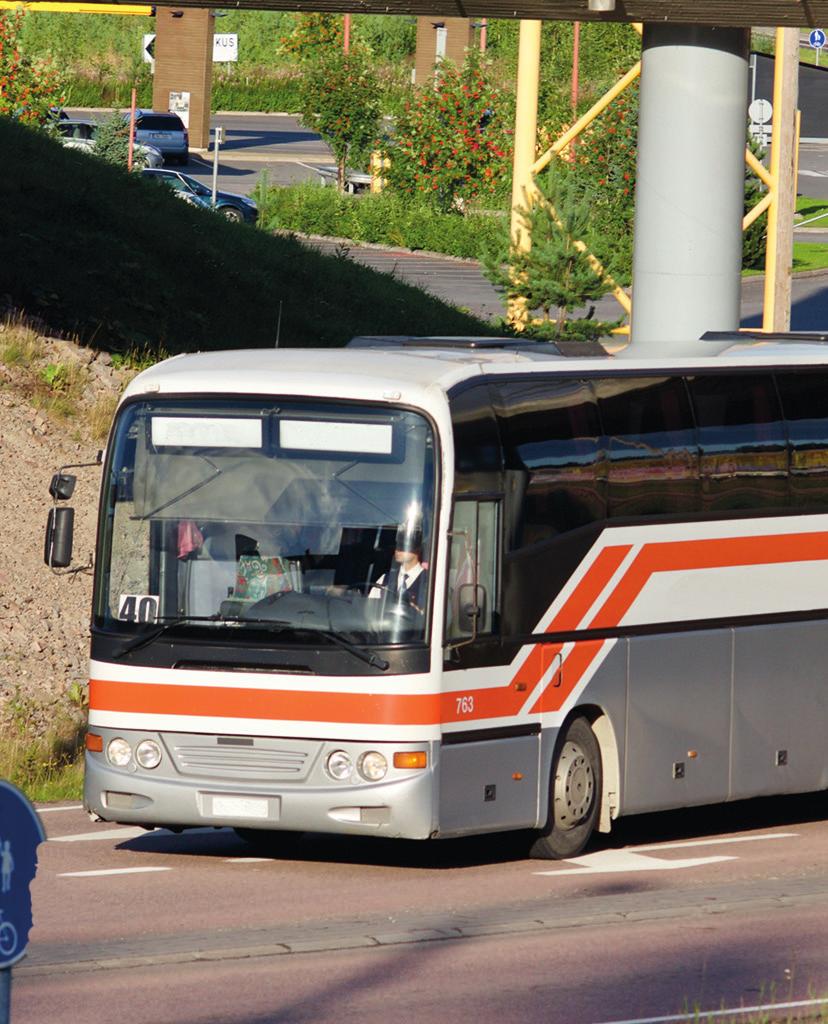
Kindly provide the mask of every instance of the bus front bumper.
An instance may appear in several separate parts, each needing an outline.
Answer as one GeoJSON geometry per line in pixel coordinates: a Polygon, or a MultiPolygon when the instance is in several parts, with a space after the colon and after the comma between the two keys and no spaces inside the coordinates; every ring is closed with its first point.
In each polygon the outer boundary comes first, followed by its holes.
{"type": "MultiPolygon", "coordinates": [[[[435,743],[392,745],[395,751],[404,746],[428,748],[428,768],[403,771],[392,769],[384,780],[369,784],[356,776],[341,783],[327,777],[323,768],[325,750],[321,750],[313,768],[303,780],[279,781],[251,780],[206,775],[181,777],[168,763],[148,771],[132,763],[123,768],[111,766],[104,752],[86,752],[84,803],[86,809],[100,820],[151,827],[185,828],[206,826],[285,831],[305,831],[415,839],[426,839],[436,832],[436,800],[435,743]]],[[[122,730],[116,734],[129,740],[129,733],[122,730]]],[[[386,744],[373,744],[372,749],[381,750],[386,744]]],[[[104,736],[104,750],[109,736],[104,736]]]]}

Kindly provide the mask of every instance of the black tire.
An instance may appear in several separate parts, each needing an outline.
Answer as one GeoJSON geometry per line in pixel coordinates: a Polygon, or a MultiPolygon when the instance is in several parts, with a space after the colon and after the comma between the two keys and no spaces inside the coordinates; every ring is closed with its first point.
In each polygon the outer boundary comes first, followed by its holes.
{"type": "Polygon", "coordinates": [[[549,816],[545,828],[536,838],[530,850],[530,855],[542,859],[570,859],[581,853],[592,835],[598,818],[602,791],[602,765],[599,745],[587,719],[579,717],[574,719],[559,737],[554,755],[550,781],[549,816]]]}
{"type": "Polygon", "coordinates": [[[220,211],[226,220],[237,223],[241,222],[243,219],[243,214],[237,208],[230,206],[226,206],[220,211]]]}
{"type": "Polygon", "coordinates": [[[303,836],[304,832],[290,831],[268,830],[238,827],[233,829],[236,835],[254,849],[259,855],[276,857],[283,856],[295,848],[303,836]]]}

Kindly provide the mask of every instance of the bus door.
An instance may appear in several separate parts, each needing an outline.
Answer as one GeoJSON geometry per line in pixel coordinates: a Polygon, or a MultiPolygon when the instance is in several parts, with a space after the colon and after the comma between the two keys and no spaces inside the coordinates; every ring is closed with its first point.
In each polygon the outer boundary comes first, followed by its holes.
{"type": "Polygon", "coordinates": [[[499,496],[464,496],[455,502],[450,539],[449,575],[446,605],[442,748],[440,764],[440,833],[454,834],[503,828],[533,827],[536,823],[540,732],[540,710],[528,712],[531,694],[512,677],[514,669],[505,663],[500,634],[500,550],[502,501],[499,496]]]}

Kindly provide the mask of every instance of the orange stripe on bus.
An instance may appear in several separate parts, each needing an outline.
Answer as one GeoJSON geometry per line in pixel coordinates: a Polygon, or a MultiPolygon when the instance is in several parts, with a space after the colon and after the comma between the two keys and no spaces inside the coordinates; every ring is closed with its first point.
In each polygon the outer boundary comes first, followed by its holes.
{"type": "Polygon", "coordinates": [[[604,640],[582,641],[575,645],[566,660],[560,673],[553,676],[532,708],[529,714],[538,714],[560,710],[566,700],[581,680],[603,647],[609,641],[604,640]]]}
{"type": "Polygon", "coordinates": [[[92,711],[245,719],[311,721],[381,725],[433,725],[439,722],[440,694],[410,695],[291,691],[126,682],[92,679],[90,683],[89,707],[92,711]]]}
{"type": "Polygon", "coordinates": [[[633,545],[619,545],[606,548],[602,550],[561,610],[547,627],[545,632],[558,632],[576,630],[587,612],[619,567],[631,549],[633,545]]]}
{"type": "Polygon", "coordinates": [[[612,594],[589,624],[590,628],[612,628],[618,626],[653,574],[668,571],[686,571],[807,561],[828,560],[828,533],[804,533],[772,536],[759,536],[653,543],[644,545],[630,568],[612,594]]]}

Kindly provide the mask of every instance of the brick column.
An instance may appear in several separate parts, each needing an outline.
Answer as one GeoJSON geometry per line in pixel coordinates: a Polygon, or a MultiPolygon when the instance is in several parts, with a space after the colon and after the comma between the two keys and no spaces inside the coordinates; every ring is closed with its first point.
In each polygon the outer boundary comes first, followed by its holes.
{"type": "Polygon", "coordinates": [[[210,109],[212,81],[212,58],[214,23],[213,11],[207,9],[158,7],[156,19],[155,68],[153,88],[153,109],[163,111],[170,110],[170,93],[189,93],[189,142],[191,149],[207,149],[209,143],[210,109]]]}
{"type": "Polygon", "coordinates": [[[415,69],[414,83],[418,86],[424,85],[433,74],[438,58],[438,31],[445,32],[445,59],[449,59],[459,66],[463,64],[466,50],[474,46],[474,32],[471,19],[432,16],[417,18],[415,69]]]}

